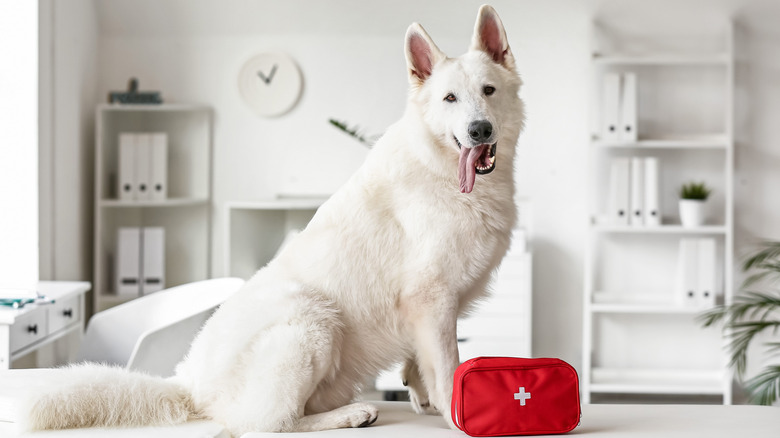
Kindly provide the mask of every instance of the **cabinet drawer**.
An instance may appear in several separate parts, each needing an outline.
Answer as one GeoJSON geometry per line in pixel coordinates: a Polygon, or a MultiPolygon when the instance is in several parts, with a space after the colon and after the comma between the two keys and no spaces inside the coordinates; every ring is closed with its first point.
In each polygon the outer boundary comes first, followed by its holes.
{"type": "Polygon", "coordinates": [[[75,296],[55,303],[48,308],[48,333],[54,333],[80,320],[81,316],[80,314],[81,308],[80,304],[81,296],[75,296]]]}
{"type": "Polygon", "coordinates": [[[47,326],[46,309],[40,308],[33,312],[25,314],[19,317],[10,328],[10,346],[11,354],[47,336],[47,326]]]}

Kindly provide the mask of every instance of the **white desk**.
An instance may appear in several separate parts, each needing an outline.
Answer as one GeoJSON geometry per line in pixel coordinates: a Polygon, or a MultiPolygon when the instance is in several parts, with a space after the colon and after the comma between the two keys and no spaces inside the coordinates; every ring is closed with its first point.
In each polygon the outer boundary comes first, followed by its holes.
{"type": "Polygon", "coordinates": [[[0,306],[0,370],[10,368],[11,361],[43,346],[74,331],[84,332],[84,294],[91,289],[91,284],[87,282],[40,282],[38,289],[40,293],[55,301],[51,304],[29,304],[20,309],[14,309],[0,306]]]}
{"type": "MultiPolygon", "coordinates": [[[[721,438],[747,437],[754,438],[777,438],[780,430],[780,408],[759,406],[685,405],[583,405],[581,425],[562,437],[575,436],[585,436],[589,438],[690,438],[694,437],[721,438]]],[[[379,418],[373,426],[356,429],[341,429],[301,434],[247,433],[240,438],[327,438],[386,438],[409,437],[442,438],[466,438],[467,434],[449,429],[440,416],[418,415],[413,412],[408,402],[374,402],[379,408],[379,418]]],[[[31,438],[127,438],[135,437],[158,438],[198,437],[211,438],[228,438],[227,432],[218,423],[211,421],[198,421],[172,427],[154,427],[111,429],[82,429],[38,432],[19,435],[14,423],[0,422],[0,436],[31,438]]]]}

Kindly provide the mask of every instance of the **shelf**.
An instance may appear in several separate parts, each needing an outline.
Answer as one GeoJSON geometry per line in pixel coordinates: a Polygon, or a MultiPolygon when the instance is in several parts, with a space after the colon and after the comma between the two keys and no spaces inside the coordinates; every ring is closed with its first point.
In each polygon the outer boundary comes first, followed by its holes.
{"type": "Polygon", "coordinates": [[[591,375],[591,391],[601,393],[667,394],[696,395],[722,395],[724,391],[724,372],[720,370],[649,370],[606,368],[593,368],[591,375]]]}
{"type": "Polygon", "coordinates": [[[211,111],[211,107],[201,104],[175,103],[164,103],[162,104],[101,104],[97,107],[102,111],[113,111],[124,112],[141,111],[145,112],[154,111],[168,111],[172,112],[179,111],[185,111],[189,112],[194,111],[211,111]]]}
{"type": "Polygon", "coordinates": [[[591,309],[593,313],[633,314],[651,314],[674,315],[696,315],[708,309],[681,307],[675,304],[651,304],[629,303],[596,303],[591,305],[591,309]]]}
{"type": "Polygon", "coordinates": [[[684,227],[678,224],[671,224],[656,226],[637,226],[623,225],[601,224],[592,224],[591,226],[594,231],[602,233],[631,234],[678,234],[682,235],[689,234],[706,234],[710,235],[715,234],[727,234],[728,228],[724,225],[706,225],[695,227],[684,227]]]}
{"type": "Polygon", "coordinates": [[[632,54],[615,54],[609,55],[593,54],[593,62],[598,65],[613,66],[632,65],[673,66],[728,66],[731,62],[731,57],[726,53],[702,54],[657,53],[653,54],[636,55],[632,54]]]}
{"type": "Polygon", "coordinates": [[[604,141],[595,136],[591,144],[596,148],[613,149],[658,149],[705,150],[725,150],[729,148],[731,143],[726,135],[721,135],[715,134],[713,135],[679,136],[664,138],[652,138],[640,139],[637,141],[604,141]]]}
{"type": "Polygon", "coordinates": [[[709,309],[708,308],[694,307],[683,307],[674,301],[674,297],[669,294],[657,293],[646,293],[638,294],[609,292],[603,291],[595,291],[592,296],[591,310],[593,313],[642,314],[696,315],[709,309]]]}
{"type": "Polygon", "coordinates": [[[263,210],[306,210],[319,208],[327,199],[327,197],[315,197],[307,198],[283,198],[260,201],[230,201],[225,203],[225,208],[230,209],[263,210]]]}
{"type": "Polygon", "coordinates": [[[188,206],[207,205],[209,201],[207,198],[170,198],[172,199],[160,200],[138,201],[126,200],[106,199],[100,200],[99,204],[101,207],[112,208],[126,208],[149,207],[167,207],[188,206]]]}

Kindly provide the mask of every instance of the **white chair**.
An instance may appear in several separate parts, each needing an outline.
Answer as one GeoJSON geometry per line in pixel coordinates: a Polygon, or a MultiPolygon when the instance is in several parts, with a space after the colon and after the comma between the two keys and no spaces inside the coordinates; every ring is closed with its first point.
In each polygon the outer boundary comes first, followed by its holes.
{"type": "MultiPolygon", "coordinates": [[[[78,356],[78,362],[85,361],[106,363],[165,377],[173,375],[176,364],[182,360],[196,334],[217,307],[244,284],[243,280],[236,278],[221,278],[191,283],[171,288],[127,302],[96,314],[90,320],[78,356]]],[[[14,422],[16,415],[16,404],[30,392],[48,385],[62,377],[62,370],[41,368],[0,371],[0,422],[14,422]]]]}
{"type": "Polygon", "coordinates": [[[171,288],[124,303],[96,314],[90,320],[76,361],[85,361],[106,363],[165,377],[173,375],[175,365],[183,358],[199,329],[217,307],[242,286],[244,281],[237,278],[221,278],[191,283],[171,288]]]}

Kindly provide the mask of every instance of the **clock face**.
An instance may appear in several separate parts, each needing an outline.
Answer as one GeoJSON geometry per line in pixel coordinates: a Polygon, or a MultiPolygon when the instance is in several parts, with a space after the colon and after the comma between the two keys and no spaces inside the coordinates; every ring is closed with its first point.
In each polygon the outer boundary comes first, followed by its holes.
{"type": "Polygon", "coordinates": [[[242,68],[239,75],[239,91],[244,101],[259,115],[265,117],[272,117],[281,115],[292,109],[298,101],[302,90],[302,75],[295,62],[289,57],[283,54],[269,53],[255,56],[247,61],[242,68]]]}

